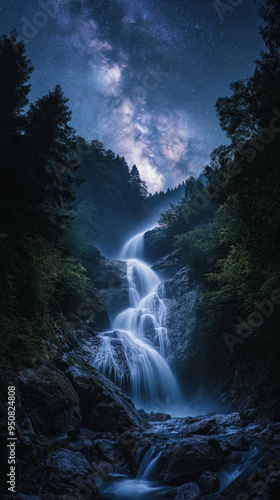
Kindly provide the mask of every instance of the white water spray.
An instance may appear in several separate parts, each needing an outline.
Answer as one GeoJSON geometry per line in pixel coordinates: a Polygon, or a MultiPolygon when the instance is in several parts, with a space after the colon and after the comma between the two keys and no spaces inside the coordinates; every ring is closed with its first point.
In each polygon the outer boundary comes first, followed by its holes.
{"type": "Polygon", "coordinates": [[[160,411],[164,409],[169,412],[178,407],[181,402],[181,393],[175,378],[166,360],[170,352],[170,344],[166,327],[166,310],[164,302],[164,287],[157,276],[141,258],[143,254],[143,241],[144,233],[140,233],[126,243],[121,253],[121,258],[127,262],[127,277],[130,303],[131,307],[119,313],[112,324],[114,330],[100,334],[100,345],[93,362],[94,366],[112,380],[130,396],[136,407],[145,409],[149,411],[155,410],[160,411]]]}

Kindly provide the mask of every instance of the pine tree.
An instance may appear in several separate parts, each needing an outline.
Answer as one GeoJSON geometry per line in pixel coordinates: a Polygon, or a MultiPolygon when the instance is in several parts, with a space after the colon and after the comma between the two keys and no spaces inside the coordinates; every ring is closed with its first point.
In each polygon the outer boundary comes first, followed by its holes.
{"type": "Polygon", "coordinates": [[[38,209],[46,228],[51,229],[54,238],[58,238],[62,233],[71,220],[70,211],[72,207],[72,203],[75,199],[74,188],[82,182],[75,177],[75,172],[79,165],[74,154],[75,141],[74,130],[69,124],[71,113],[68,106],[68,100],[63,94],[61,87],[57,85],[54,90],[36,101],[36,103],[31,105],[27,115],[26,133],[33,169],[34,176],[30,195],[38,205],[38,209]]]}
{"type": "Polygon", "coordinates": [[[130,193],[132,210],[134,215],[137,219],[144,215],[145,211],[145,200],[148,196],[148,192],[147,187],[145,182],[141,180],[139,172],[135,164],[130,171],[130,193]]]}
{"type": "Polygon", "coordinates": [[[31,62],[26,56],[23,42],[18,42],[16,33],[14,31],[9,38],[3,34],[0,39],[0,70],[1,74],[0,83],[0,155],[1,159],[0,166],[1,179],[0,194],[0,233],[12,235],[16,232],[19,227],[19,214],[22,208],[21,203],[22,193],[25,182],[25,174],[22,163],[22,147],[24,139],[23,135],[25,122],[24,113],[24,109],[28,102],[28,95],[31,86],[27,83],[33,70],[31,62]]]}

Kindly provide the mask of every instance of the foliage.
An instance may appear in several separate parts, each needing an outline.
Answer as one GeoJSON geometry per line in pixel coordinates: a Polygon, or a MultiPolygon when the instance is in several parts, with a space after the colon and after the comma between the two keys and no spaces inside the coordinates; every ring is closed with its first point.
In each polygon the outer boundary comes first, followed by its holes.
{"type": "Polygon", "coordinates": [[[231,95],[218,99],[216,106],[221,126],[231,141],[229,145],[220,147],[213,151],[210,164],[205,167],[203,172],[207,179],[206,185],[201,185],[192,179],[187,183],[185,197],[162,214],[160,221],[163,237],[167,238],[170,248],[175,245],[189,270],[190,279],[201,285],[201,292],[195,308],[196,319],[190,337],[186,359],[186,373],[190,378],[196,369],[196,382],[205,384],[219,380],[224,380],[224,387],[231,379],[238,393],[241,382],[238,372],[243,374],[243,381],[253,380],[250,371],[259,371],[254,383],[254,395],[250,394],[251,384],[245,384],[244,393],[251,396],[254,405],[266,408],[272,404],[267,402],[268,397],[274,402],[279,398],[279,365],[280,353],[279,320],[280,312],[278,303],[272,304],[273,293],[279,289],[280,275],[279,250],[280,218],[279,120],[280,116],[280,57],[279,2],[267,0],[261,9],[261,14],[266,24],[260,30],[268,49],[257,62],[254,74],[249,78],[233,83],[230,87],[231,95]],[[225,334],[232,335],[231,351],[225,340],[225,334]],[[265,398],[268,384],[270,389],[265,398]],[[253,320],[259,317],[259,324],[253,320]]]}
{"type": "Polygon", "coordinates": [[[1,182],[0,189],[0,249],[1,253],[0,266],[1,287],[0,291],[1,367],[6,368],[32,364],[32,358],[49,360],[51,350],[57,352],[73,331],[73,327],[86,315],[80,313],[80,304],[90,304],[95,297],[100,303],[100,321],[96,317],[96,324],[105,324],[106,312],[92,283],[102,255],[96,245],[114,249],[121,239],[121,228],[131,229],[145,214],[146,185],[141,179],[136,165],[130,170],[125,160],[107,149],[98,141],[87,142],[76,135],[70,124],[71,112],[60,85],[28,106],[28,96],[31,88],[29,81],[33,68],[25,53],[24,43],[18,41],[15,31],[10,38],[3,35],[0,40],[0,65],[2,69],[0,87],[1,112],[0,119],[1,182]],[[82,188],[81,176],[87,177],[82,188]]]}

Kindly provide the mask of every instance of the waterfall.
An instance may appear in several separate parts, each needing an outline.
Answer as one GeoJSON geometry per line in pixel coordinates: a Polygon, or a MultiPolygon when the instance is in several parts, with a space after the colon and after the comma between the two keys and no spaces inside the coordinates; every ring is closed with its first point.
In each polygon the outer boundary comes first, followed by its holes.
{"type": "Polygon", "coordinates": [[[121,253],[121,257],[126,263],[130,307],[120,312],[113,322],[113,331],[100,333],[100,344],[93,361],[93,365],[113,381],[127,393],[138,408],[143,408],[149,411],[159,410],[169,404],[166,411],[170,412],[181,404],[181,393],[171,369],[166,360],[170,353],[170,344],[166,324],[166,311],[164,295],[164,286],[160,281],[158,277],[142,259],[144,246],[143,242],[144,232],[130,239],[124,246],[121,253]]]}
{"type": "Polygon", "coordinates": [[[144,249],[144,235],[146,231],[136,235],[129,240],[127,242],[124,246],[122,250],[121,249],[120,258],[121,260],[125,260],[131,258],[141,258],[143,257],[144,249]]]}
{"type": "Polygon", "coordinates": [[[164,446],[162,445],[158,445],[154,446],[153,444],[148,450],[144,456],[140,464],[140,466],[137,473],[137,478],[150,479],[152,479],[157,469],[157,463],[160,457],[162,450],[164,446]]]}

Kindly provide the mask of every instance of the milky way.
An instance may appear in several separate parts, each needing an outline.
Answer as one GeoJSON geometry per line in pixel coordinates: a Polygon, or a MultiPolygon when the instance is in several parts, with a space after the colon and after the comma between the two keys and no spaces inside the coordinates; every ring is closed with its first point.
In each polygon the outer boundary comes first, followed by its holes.
{"type": "Polygon", "coordinates": [[[130,167],[135,162],[151,191],[174,185],[192,175],[198,175],[209,159],[209,153],[227,139],[222,132],[213,107],[218,97],[229,93],[229,83],[251,74],[262,44],[258,29],[259,20],[255,6],[252,0],[230,2],[233,6],[222,12],[217,3],[207,0],[190,1],[172,0],[47,0],[23,2],[19,0],[8,0],[1,7],[1,31],[7,33],[15,27],[26,43],[26,50],[35,67],[32,82],[31,99],[36,99],[60,82],[73,112],[72,124],[79,134],[89,140],[98,139],[108,148],[125,157],[130,167]]]}

